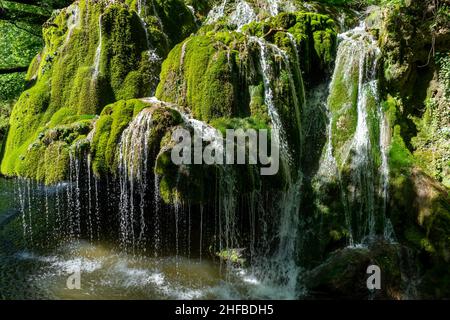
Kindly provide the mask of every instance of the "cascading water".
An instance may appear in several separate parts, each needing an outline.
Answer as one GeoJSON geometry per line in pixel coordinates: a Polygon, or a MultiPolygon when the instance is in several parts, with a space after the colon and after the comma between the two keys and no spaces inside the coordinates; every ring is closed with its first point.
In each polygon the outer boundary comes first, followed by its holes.
{"type": "MultiPolygon", "coordinates": [[[[251,262],[250,268],[244,270],[244,281],[253,285],[247,294],[259,298],[296,298],[301,294],[299,281],[302,270],[299,261],[303,224],[300,199],[304,181],[302,169],[299,165],[302,154],[294,152],[286,133],[288,129],[277,104],[278,99],[275,85],[279,69],[285,71],[295,120],[289,119],[298,125],[298,138],[301,151],[305,138],[301,125],[303,105],[307,104],[300,65],[299,50],[293,34],[286,33],[294,53],[293,57],[275,45],[256,37],[251,37],[249,42],[259,48],[258,65],[264,91],[264,103],[267,108],[275,137],[280,143],[284,187],[272,198],[254,189],[248,196],[249,235],[240,235],[240,215],[242,210],[238,190],[239,172],[229,165],[217,166],[217,193],[213,210],[205,204],[198,205],[198,212],[190,212],[195,207],[175,199],[170,212],[160,195],[161,178],[148,167],[155,161],[149,147],[153,127],[152,108],[143,109],[128,125],[121,135],[117,150],[117,181],[104,181],[92,172],[92,154],[79,155],[77,151],[70,153],[68,182],[56,188],[54,203],[45,188],[44,211],[47,229],[51,219],[51,208],[56,211],[56,233],[79,244],[85,232],[92,243],[100,239],[100,218],[118,210],[119,218],[120,245],[125,254],[137,252],[151,242],[154,258],[162,259],[167,252],[161,253],[174,239],[176,272],[177,278],[182,272],[183,254],[191,255],[191,243],[198,243],[200,261],[218,247],[219,251],[249,249],[251,262]],[[118,195],[118,201],[111,197],[111,203],[100,206],[99,191],[105,187],[107,196],[111,194],[118,195]],[[213,218],[215,231],[211,232],[209,224],[213,218]],[[191,226],[192,216],[199,225],[191,226]],[[175,223],[168,227],[166,220],[175,223]],[[64,229],[69,230],[68,234],[62,235],[64,229]],[[114,190],[116,183],[120,190],[114,190]],[[174,216],[168,219],[168,212],[174,216]]],[[[317,175],[328,178],[338,176],[340,167],[347,165],[350,169],[349,190],[343,191],[343,202],[347,203],[346,221],[350,234],[350,245],[354,245],[378,234],[377,220],[383,219],[383,231],[385,239],[392,239],[392,227],[385,215],[389,186],[388,150],[390,142],[389,125],[378,100],[377,63],[380,52],[371,36],[361,26],[341,35],[335,70],[330,86],[330,91],[341,82],[345,83],[350,94],[357,96],[355,131],[349,143],[340,150],[334,150],[335,124],[339,116],[328,102],[329,120],[326,143],[317,175]],[[371,135],[370,113],[374,110],[381,134],[375,140],[371,135]],[[377,168],[372,159],[374,147],[380,154],[380,163],[377,168]],[[374,184],[377,172],[380,180],[378,190],[374,184]],[[371,110],[369,105],[374,100],[378,107],[371,110]],[[361,231],[353,227],[359,224],[363,226],[361,231]],[[378,208],[378,197],[383,200],[378,208]]],[[[34,200],[32,183],[28,180],[19,182],[19,197],[24,236],[32,245],[35,215],[30,208],[34,200]]],[[[207,123],[193,118],[187,113],[177,109],[183,120],[183,126],[192,129],[205,144],[221,143],[222,139],[217,130],[207,123]]],[[[228,21],[240,28],[245,24],[258,19],[253,7],[244,0],[239,0],[228,21]]],[[[136,5],[146,37],[149,59],[157,64],[162,62],[151,45],[145,20],[148,5],[145,0],[139,0],[136,5]]],[[[102,15],[98,20],[99,38],[94,60],[93,79],[99,78],[102,50],[102,15]]],[[[225,0],[210,12],[207,20],[212,23],[224,16],[229,1],[225,0]]],[[[269,14],[274,15],[282,10],[279,1],[271,0],[266,3],[269,14]]],[[[69,37],[79,18],[75,12],[68,23],[69,37]]],[[[189,40],[181,46],[180,69],[183,65],[189,40]]],[[[154,98],[148,98],[141,101],[151,104],[161,103],[154,98]]],[[[86,138],[91,143],[95,132],[95,128],[86,138]]],[[[228,264],[232,272],[237,269],[228,264]]],[[[119,263],[114,273],[123,265],[119,263]]],[[[181,178],[178,172],[178,183],[181,178]]]]}
{"type": "Polygon", "coordinates": [[[253,21],[257,21],[257,17],[255,12],[251,6],[245,1],[244,0],[240,0],[236,7],[235,11],[230,15],[229,22],[234,25],[236,25],[238,29],[236,30],[240,31],[243,26],[253,21]]]}
{"type": "Polygon", "coordinates": [[[151,79],[150,80],[151,88],[149,94],[153,95],[157,85],[159,81],[159,71],[161,67],[162,61],[163,60],[159,55],[157,51],[151,43],[148,32],[148,28],[147,24],[145,20],[145,16],[147,15],[147,4],[146,0],[139,0],[137,3],[138,15],[140,19],[142,27],[145,33],[146,42],[148,51],[148,58],[150,65],[155,71],[151,72],[150,75],[151,79]]]}
{"type": "Polygon", "coordinates": [[[71,14],[67,21],[67,27],[68,31],[64,42],[64,46],[62,47],[66,47],[68,43],[72,36],[73,32],[79,25],[81,21],[81,16],[80,9],[78,5],[75,4],[68,8],[69,11],[70,9],[71,14]]]}
{"type": "Polygon", "coordinates": [[[379,108],[380,120],[380,151],[381,155],[380,178],[380,191],[379,189],[380,197],[382,202],[381,209],[383,213],[382,217],[383,233],[384,239],[394,243],[396,240],[394,229],[390,219],[386,216],[387,214],[389,195],[389,184],[390,174],[388,154],[390,146],[391,140],[391,132],[389,123],[387,118],[380,104],[379,108]]]}
{"type": "Polygon", "coordinates": [[[267,0],[268,8],[268,10],[273,17],[279,13],[279,0],[267,0]]]}
{"type": "MultiPolygon", "coordinates": [[[[289,162],[290,158],[286,142],[284,129],[282,123],[279,113],[275,106],[273,90],[271,84],[271,76],[272,72],[269,63],[270,56],[269,50],[273,49],[279,52],[281,51],[275,46],[267,43],[263,40],[257,37],[251,37],[251,41],[255,42],[260,47],[260,64],[264,85],[264,99],[268,109],[268,113],[271,119],[272,127],[276,140],[280,142],[280,148],[282,157],[283,157],[282,161],[289,162]]],[[[287,180],[291,182],[291,175],[286,165],[284,167],[287,180]]]]}
{"type": "Polygon", "coordinates": [[[120,183],[120,215],[121,243],[124,249],[135,248],[136,243],[135,232],[135,227],[136,221],[139,221],[139,237],[141,241],[146,230],[144,215],[144,206],[145,196],[147,189],[149,145],[150,130],[152,129],[152,119],[150,110],[144,108],[123,132],[118,148],[119,154],[118,166],[120,183]],[[134,196],[136,192],[140,195],[139,203],[140,213],[139,217],[135,216],[135,201],[134,196]]]}
{"type": "Polygon", "coordinates": [[[243,26],[253,21],[258,21],[261,15],[256,12],[262,10],[267,14],[271,16],[275,16],[283,11],[287,11],[291,12],[296,10],[296,6],[291,3],[290,1],[270,0],[260,2],[256,2],[245,0],[231,1],[227,0],[223,0],[220,4],[212,8],[207,17],[205,24],[212,24],[222,19],[227,19],[228,24],[236,26],[239,32],[243,26]]]}
{"type": "MultiPolygon", "coordinates": [[[[219,182],[218,191],[218,202],[219,208],[217,213],[219,222],[219,230],[218,234],[219,246],[220,251],[239,247],[236,220],[236,202],[237,198],[236,191],[236,181],[234,168],[230,165],[222,165],[218,167],[218,178],[219,182]]],[[[224,139],[215,128],[204,122],[193,118],[182,111],[179,111],[185,124],[193,129],[197,138],[203,142],[209,143],[215,150],[221,154],[225,154],[224,147],[224,139]]],[[[202,219],[203,213],[203,209],[201,209],[201,226],[203,223],[202,219]]],[[[200,243],[200,251],[203,244],[200,243]]],[[[202,241],[201,236],[199,241],[202,241]]]]}
{"type": "MultiPolygon", "coordinates": [[[[279,298],[293,298],[299,295],[298,280],[300,269],[298,262],[298,234],[300,226],[299,214],[300,206],[300,193],[302,182],[302,173],[299,168],[297,173],[293,171],[293,162],[298,162],[298,159],[293,159],[287,141],[284,128],[274,100],[274,93],[272,87],[272,78],[274,74],[269,62],[273,60],[274,55],[280,56],[289,74],[289,82],[295,110],[297,124],[300,125],[300,104],[297,92],[300,88],[302,94],[301,101],[305,102],[303,87],[296,88],[292,73],[296,72],[302,84],[301,74],[297,56],[297,45],[292,45],[295,51],[294,67],[291,66],[290,57],[283,51],[274,45],[270,44],[259,38],[251,37],[251,41],[258,45],[260,49],[260,65],[264,86],[264,96],[275,135],[280,143],[280,151],[281,161],[287,185],[282,193],[274,211],[279,212],[279,226],[276,237],[276,251],[271,255],[268,251],[264,254],[266,261],[258,262],[255,274],[262,279],[262,285],[256,294],[265,297],[274,295],[279,298]]],[[[300,128],[298,127],[299,141],[301,145],[302,137],[300,128]]]]}
{"type": "Polygon", "coordinates": [[[99,15],[98,26],[98,33],[99,37],[98,44],[95,55],[94,60],[94,64],[93,79],[95,82],[98,78],[100,71],[100,65],[102,49],[103,38],[102,31],[102,15],[99,15]]]}
{"type": "Polygon", "coordinates": [[[227,4],[227,0],[223,0],[221,4],[218,6],[213,7],[211,11],[209,12],[205,23],[207,24],[211,24],[218,21],[218,20],[224,16],[224,12],[226,4],[227,4]]]}
{"type": "Polygon", "coordinates": [[[349,245],[353,246],[367,238],[376,237],[378,221],[384,220],[382,228],[386,230],[388,220],[385,216],[385,208],[389,173],[387,154],[389,143],[386,120],[381,108],[378,96],[377,70],[380,51],[374,39],[365,29],[365,24],[361,25],[349,31],[339,35],[340,41],[336,61],[336,66],[330,86],[329,108],[334,108],[330,114],[337,114],[331,116],[325,160],[330,164],[336,163],[335,157],[331,155],[332,151],[339,153],[341,167],[350,166],[350,176],[348,192],[343,191],[343,202],[347,203],[346,216],[347,226],[350,232],[349,245]],[[338,126],[339,117],[346,116],[352,108],[356,108],[356,127],[352,138],[338,150],[332,150],[333,141],[333,135],[338,133],[332,132],[334,126],[338,126]],[[373,160],[374,156],[373,152],[379,152],[381,156],[380,168],[381,172],[381,211],[377,205],[377,193],[374,185],[375,177],[378,171],[373,160]],[[337,98],[332,94],[337,90],[347,90],[348,99],[343,101],[342,105],[332,105],[337,98]],[[370,127],[379,121],[381,132],[380,136],[376,138],[370,127]],[[355,97],[356,105],[352,105],[351,97],[355,97]]]}

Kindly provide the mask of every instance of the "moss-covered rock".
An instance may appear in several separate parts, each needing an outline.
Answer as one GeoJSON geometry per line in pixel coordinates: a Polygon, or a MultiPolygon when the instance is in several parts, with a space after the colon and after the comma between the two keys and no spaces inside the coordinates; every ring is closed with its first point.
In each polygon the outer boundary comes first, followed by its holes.
{"type": "Polygon", "coordinates": [[[420,290],[424,297],[442,297],[448,294],[447,286],[448,270],[448,234],[450,201],[445,183],[447,175],[449,148],[445,139],[448,114],[448,101],[445,94],[445,75],[441,71],[445,61],[439,53],[435,59],[430,52],[431,47],[437,52],[448,52],[448,18],[442,10],[431,11],[427,1],[414,1],[405,6],[391,5],[380,12],[374,27],[379,35],[379,44],[383,54],[384,72],[381,79],[386,97],[384,108],[393,131],[393,135],[389,153],[390,181],[390,215],[399,241],[407,245],[419,254],[420,259],[414,262],[423,269],[420,290]]]}
{"type": "MultiPolygon", "coordinates": [[[[345,31],[358,23],[359,19],[358,15],[353,7],[332,1],[330,2],[290,0],[278,1],[268,2],[270,1],[261,1],[247,0],[231,1],[208,0],[202,1],[204,6],[194,5],[194,8],[203,9],[201,8],[213,9],[208,12],[207,18],[204,21],[204,27],[210,30],[220,28],[225,28],[229,30],[240,30],[245,25],[253,21],[260,22],[277,15],[281,13],[290,13],[302,11],[317,14],[324,14],[330,16],[337,22],[340,30],[345,31]]],[[[200,1],[186,0],[194,4],[200,1]]]]}
{"type": "MultiPolygon", "coordinates": [[[[1,168],[1,172],[6,175],[18,175],[30,178],[43,178],[39,171],[43,164],[37,159],[44,159],[46,148],[37,148],[32,146],[41,133],[59,129],[60,124],[77,126],[76,121],[90,115],[100,114],[105,106],[115,101],[148,96],[154,91],[160,68],[161,60],[167,53],[171,46],[196,29],[191,13],[181,0],[167,1],[156,1],[154,10],[149,11],[149,3],[145,12],[139,11],[136,3],[125,4],[120,1],[98,1],[82,0],[66,8],[54,13],[52,17],[44,26],[43,32],[45,44],[44,49],[32,63],[27,77],[35,83],[31,88],[24,92],[14,108],[10,122],[10,127],[1,168]],[[175,9],[180,13],[175,20],[172,14],[175,9]],[[172,41],[167,42],[168,36],[172,41]]],[[[48,182],[65,179],[61,169],[55,169],[55,179],[44,179],[48,182]]],[[[70,142],[66,141],[66,147],[70,147],[70,142]]]]}
{"type": "Polygon", "coordinates": [[[300,153],[300,114],[304,100],[303,69],[309,74],[313,65],[319,65],[321,72],[315,72],[317,79],[325,75],[333,60],[336,47],[336,34],[333,21],[328,16],[309,13],[299,12],[294,14],[284,13],[270,19],[266,22],[252,23],[244,27],[242,33],[231,31],[215,31],[208,29],[201,29],[198,35],[190,37],[172,50],[163,65],[160,83],[155,94],[159,99],[181,105],[191,110],[195,118],[221,126],[218,119],[237,118],[250,118],[266,127],[278,119],[272,119],[274,111],[267,108],[275,108],[291,151],[292,160],[298,158],[300,153]],[[259,41],[257,37],[266,38],[259,41]],[[273,92],[270,96],[267,90],[273,92]]]}
{"type": "Polygon", "coordinates": [[[310,296],[317,298],[360,299],[403,299],[402,293],[403,291],[402,282],[401,263],[398,246],[385,243],[381,243],[367,248],[346,248],[332,253],[325,262],[310,271],[306,272],[302,279],[310,296]],[[381,289],[372,291],[367,288],[367,280],[370,275],[367,271],[370,265],[375,265],[380,268],[381,284],[381,289]]]}
{"type": "Polygon", "coordinates": [[[305,80],[309,83],[314,84],[323,79],[332,66],[335,56],[337,41],[336,24],[329,16],[315,13],[305,12],[296,12],[294,13],[282,13],[270,19],[263,22],[254,22],[243,27],[243,31],[255,36],[262,37],[274,43],[282,49],[292,54],[300,55],[299,60],[301,68],[305,75],[305,80]],[[292,40],[294,40],[297,48],[293,47],[292,40]],[[294,52],[296,48],[298,52],[294,52]]]}
{"type": "Polygon", "coordinates": [[[159,99],[188,107],[193,113],[196,118],[208,121],[214,118],[221,117],[241,116],[249,113],[240,104],[239,76],[236,63],[239,52],[237,46],[242,42],[243,36],[239,34],[220,33],[207,36],[195,36],[188,39],[183,43],[178,45],[173,49],[164,63],[161,75],[161,82],[157,90],[156,95],[159,99]]]}

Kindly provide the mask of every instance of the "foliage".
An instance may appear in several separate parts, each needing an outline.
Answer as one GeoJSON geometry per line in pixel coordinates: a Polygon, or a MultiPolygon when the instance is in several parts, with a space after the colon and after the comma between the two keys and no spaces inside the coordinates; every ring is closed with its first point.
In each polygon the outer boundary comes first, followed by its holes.
{"type": "MultiPolygon", "coordinates": [[[[435,60],[436,58],[436,64],[438,65],[439,69],[439,79],[443,85],[443,86],[445,90],[445,96],[450,103],[450,52],[438,52],[436,55],[435,60]]],[[[449,20],[450,22],[450,16],[449,18],[448,22],[449,20]]]]}
{"type": "Polygon", "coordinates": [[[403,5],[405,2],[405,0],[319,0],[319,2],[320,2],[331,5],[344,6],[350,6],[356,8],[363,8],[372,5],[403,5]]]}
{"type": "Polygon", "coordinates": [[[8,126],[10,112],[14,103],[24,89],[25,81],[25,74],[22,72],[14,72],[26,67],[42,46],[42,42],[40,38],[29,34],[28,32],[16,26],[5,21],[0,20],[0,70],[11,69],[11,73],[7,72],[0,74],[0,141],[2,140],[8,126]]]}

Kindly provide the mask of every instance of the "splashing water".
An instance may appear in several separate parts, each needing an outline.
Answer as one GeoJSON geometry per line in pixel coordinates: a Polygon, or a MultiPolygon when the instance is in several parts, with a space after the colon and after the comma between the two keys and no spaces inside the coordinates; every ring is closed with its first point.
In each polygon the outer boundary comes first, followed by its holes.
{"type": "Polygon", "coordinates": [[[211,11],[208,14],[205,24],[211,24],[216,22],[221,18],[224,16],[224,12],[226,4],[227,4],[227,0],[223,0],[221,4],[218,6],[213,7],[211,11]]]}
{"type": "Polygon", "coordinates": [[[253,1],[243,0],[233,1],[223,0],[220,4],[212,8],[212,9],[208,14],[205,24],[213,24],[217,22],[221,19],[226,19],[229,24],[236,26],[238,31],[240,31],[244,25],[254,21],[258,21],[261,17],[257,13],[258,10],[262,10],[270,16],[275,16],[284,11],[292,12],[296,10],[296,6],[289,1],[269,0],[259,3],[251,2],[253,1]]]}
{"type": "Polygon", "coordinates": [[[140,235],[143,235],[145,231],[145,222],[143,218],[144,212],[144,198],[147,187],[146,183],[148,170],[147,165],[149,152],[148,148],[150,133],[152,126],[152,112],[148,109],[143,109],[132,121],[122,134],[120,142],[118,146],[119,156],[118,165],[120,185],[120,217],[121,243],[124,248],[134,248],[136,244],[135,234],[134,229],[136,220],[135,211],[135,200],[134,198],[136,190],[141,197],[139,207],[141,211],[139,219],[140,223],[140,235]]]}
{"type": "Polygon", "coordinates": [[[267,0],[268,10],[273,17],[279,13],[279,0],[267,0]]]}

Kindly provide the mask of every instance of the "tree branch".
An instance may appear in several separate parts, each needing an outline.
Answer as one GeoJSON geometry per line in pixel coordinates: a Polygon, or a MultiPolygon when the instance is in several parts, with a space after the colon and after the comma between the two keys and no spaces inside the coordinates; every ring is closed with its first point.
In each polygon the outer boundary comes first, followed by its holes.
{"type": "Polygon", "coordinates": [[[0,75],[7,74],[23,72],[25,72],[28,70],[28,66],[16,66],[12,67],[8,67],[2,68],[0,66],[0,75]]]}

